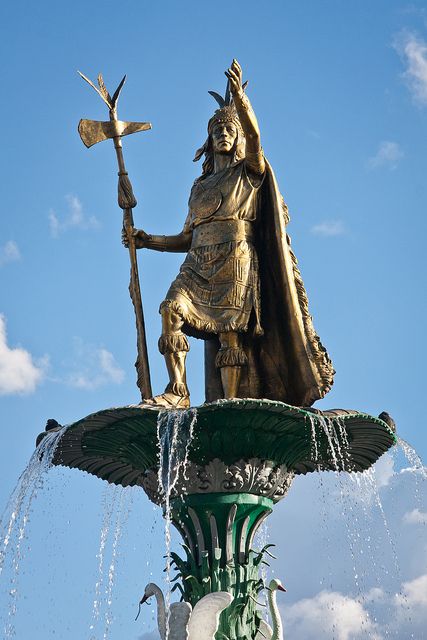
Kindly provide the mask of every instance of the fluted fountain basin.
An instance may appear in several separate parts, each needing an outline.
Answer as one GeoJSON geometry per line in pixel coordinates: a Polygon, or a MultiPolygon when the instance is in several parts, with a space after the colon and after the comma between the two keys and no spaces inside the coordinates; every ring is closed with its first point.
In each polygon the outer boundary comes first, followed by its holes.
{"type": "MultiPolygon", "coordinates": [[[[296,474],[304,474],[318,469],[325,470],[365,471],[397,441],[393,429],[381,419],[357,411],[341,410],[324,411],[300,408],[269,400],[233,399],[204,404],[197,408],[197,420],[188,454],[189,461],[203,466],[217,459],[228,465],[240,460],[258,459],[270,461],[296,474]]],[[[59,441],[53,459],[54,464],[80,469],[112,483],[124,486],[143,485],[147,472],[158,467],[158,451],[157,422],[159,407],[140,405],[98,411],[68,426],[59,441]]],[[[45,435],[41,433],[37,442],[45,435]]]]}

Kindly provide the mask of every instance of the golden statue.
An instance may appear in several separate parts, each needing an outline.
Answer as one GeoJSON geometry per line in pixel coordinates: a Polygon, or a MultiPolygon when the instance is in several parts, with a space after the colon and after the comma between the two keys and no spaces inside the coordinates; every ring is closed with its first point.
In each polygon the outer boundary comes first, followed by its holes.
{"type": "MultiPolygon", "coordinates": [[[[278,189],[272,169],[264,157],[257,120],[242,84],[242,70],[236,59],[226,73],[228,83],[225,98],[210,92],[220,105],[208,122],[208,139],[195,155],[195,162],[204,155],[202,175],[195,180],[189,197],[189,211],[181,234],[168,236],[149,235],[142,230],[133,230],[135,247],[172,252],[188,253],[160,308],[163,326],[158,348],[165,358],[169,379],[165,392],[148,401],[162,406],[184,408],[190,405],[185,366],[186,355],[189,349],[188,336],[205,339],[206,400],[242,397],[275,399],[299,406],[308,406],[325,395],[332,385],[334,372],[329,357],[314,330],[308,310],[306,293],[286,231],[289,218],[286,205],[278,189]]],[[[124,233],[124,244],[128,247],[128,239],[124,233]]]]}

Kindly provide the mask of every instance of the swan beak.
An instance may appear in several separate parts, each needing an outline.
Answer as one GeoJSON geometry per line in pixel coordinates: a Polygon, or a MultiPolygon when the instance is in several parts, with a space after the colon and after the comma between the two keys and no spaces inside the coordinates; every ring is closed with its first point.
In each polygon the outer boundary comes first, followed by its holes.
{"type": "Polygon", "coordinates": [[[278,585],[278,590],[285,592],[287,591],[286,588],[281,585],[278,585]]]}
{"type": "Polygon", "coordinates": [[[148,599],[148,596],[144,595],[141,599],[139,604],[141,605],[145,603],[148,599]]]}

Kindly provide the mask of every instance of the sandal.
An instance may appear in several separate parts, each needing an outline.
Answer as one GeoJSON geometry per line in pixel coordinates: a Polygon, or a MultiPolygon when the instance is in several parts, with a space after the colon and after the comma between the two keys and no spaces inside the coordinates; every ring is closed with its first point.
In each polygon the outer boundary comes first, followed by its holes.
{"type": "Polygon", "coordinates": [[[144,404],[159,406],[172,409],[186,409],[190,407],[190,399],[189,395],[184,396],[180,396],[169,392],[164,393],[147,400],[144,400],[144,404]]]}

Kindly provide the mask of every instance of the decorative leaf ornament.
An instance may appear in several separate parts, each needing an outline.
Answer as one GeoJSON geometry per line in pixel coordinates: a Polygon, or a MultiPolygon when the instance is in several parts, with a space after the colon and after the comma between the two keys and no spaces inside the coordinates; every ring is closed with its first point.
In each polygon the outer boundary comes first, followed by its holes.
{"type": "Polygon", "coordinates": [[[110,95],[105,85],[102,74],[100,73],[99,73],[97,78],[100,91],[104,99],[108,104],[112,105],[112,100],[110,95]]]}
{"type": "Polygon", "coordinates": [[[214,91],[208,91],[209,94],[215,99],[218,104],[220,108],[223,108],[225,106],[226,106],[225,100],[221,95],[214,91]]]}
{"type": "MultiPolygon", "coordinates": [[[[226,87],[225,96],[223,97],[218,93],[214,91],[208,91],[209,94],[215,99],[221,109],[222,108],[232,105],[233,100],[230,89],[230,83],[228,79],[226,87]]],[[[242,86],[244,92],[248,84],[247,80],[242,86]]]]}
{"type": "Polygon", "coordinates": [[[112,97],[110,95],[105,85],[102,74],[100,72],[97,77],[99,88],[86,76],[82,72],[78,71],[78,73],[98,94],[107,106],[110,111],[114,110],[116,108],[119,96],[122,88],[126,80],[126,74],[122,79],[112,97]]]}

